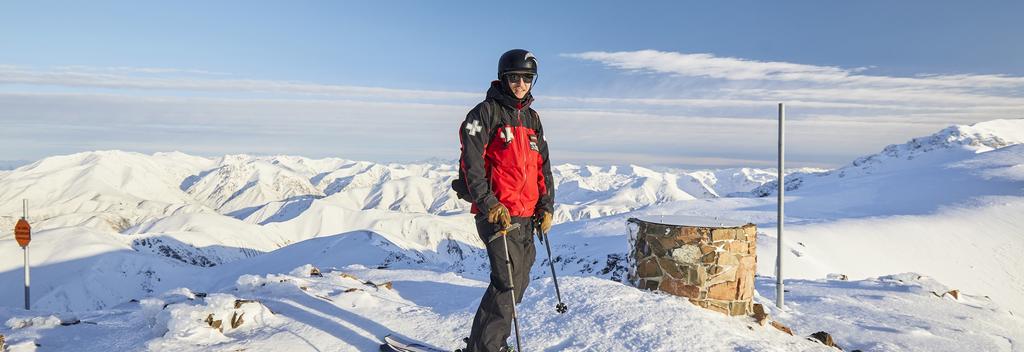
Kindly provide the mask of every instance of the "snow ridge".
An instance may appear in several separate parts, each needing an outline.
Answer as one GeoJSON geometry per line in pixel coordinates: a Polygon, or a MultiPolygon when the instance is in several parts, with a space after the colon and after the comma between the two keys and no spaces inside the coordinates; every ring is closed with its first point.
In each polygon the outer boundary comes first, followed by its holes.
{"type": "Polygon", "coordinates": [[[995,120],[969,125],[953,125],[931,135],[912,139],[906,143],[889,145],[879,153],[859,158],[852,162],[850,166],[865,168],[872,164],[882,163],[886,159],[905,159],[910,160],[918,155],[941,149],[961,148],[980,153],[997,149],[1012,145],[1024,143],[1024,119],[1019,120],[995,120]]]}
{"type": "MultiPolygon", "coordinates": [[[[911,161],[920,158],[925,158],[932,162],[936,159],[945,159],[950,162],[970,157],[970,156],[1024,143],[1024,119],[982,121],[972,125],[953,125],[929,136],[914,138],[905,143],[888,145],[878,153],[858,158],[849,164],[836,170],[813,172],[795,172],[786,176],[786,191],[794,191],[799,189],[806,183],[824,182],[821,178],[836,177],[840,178],[861,176],[885,172],[914,165],[911,161]]],[[[778,184],[773,179],[750,191],[754,196],[763,197],[775,194],[778,184]]]]}

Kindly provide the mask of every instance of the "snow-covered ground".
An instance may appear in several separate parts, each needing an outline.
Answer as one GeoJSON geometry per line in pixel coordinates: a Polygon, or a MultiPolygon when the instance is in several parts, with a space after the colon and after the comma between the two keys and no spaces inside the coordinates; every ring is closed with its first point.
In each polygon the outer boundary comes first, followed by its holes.
{"type": "MultiPolygon", "coordinates": [[[[775,351],[828,349],[804,338],[817,331],[829,331],[844,349],[941,351],[948,350],[1024,351],[1024,192],[1024,120],[999,120],[968,126],[955,126],[864,157],[836,170],[800,170],[787,176],[787,219],[784,248],[787,309],[774,309],[776,240],[774,171],[751,169],[707,170],[658,170],[637,166],[609,167],[556,165],[556,225],[552,232],[560,285],[570,313],[557,315],[544,251],[540,252],[521,311],[527,350],[623,351],[732,350],[775,351]],[[658,215],[682,215],[750,221],[759,226],[757,300],[768,308],[772,318],[794,329],[796,337],[757,324],[750,318],[727,318],[664,294],[638,290],[622,283],[626,254],[625,218],[658,215]],[[958,289],[959,299],[944,293],[958,289]]],[[[448,348],[459,347],[487,281],[486,262],[466,205],[447,188],[457,170],[445,163],[385,164],[337,159],[235,155],[211,159],[176,153],[140,154],[113,150],[47,158],[0,175],[0,281],[0,319],[9,350],[140,350],[374,350],[386,332],[395,332],[448,348]],[[22,311],[21,252],[10,234],[27,198],[33,227],[33,311],[22,311]],[[309,276],[311,265],[323,270],[323,276],[309,276]]]]}

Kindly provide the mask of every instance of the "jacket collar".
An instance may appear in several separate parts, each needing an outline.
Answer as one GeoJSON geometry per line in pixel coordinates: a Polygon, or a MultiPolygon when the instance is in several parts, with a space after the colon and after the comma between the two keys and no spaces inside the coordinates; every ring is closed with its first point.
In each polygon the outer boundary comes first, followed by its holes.
{"type": "Polygon", "coordinates": [[[491,85],[487,92],[487,99],[493,99],[502,105],[512,109],[528,109],[534,99],[532,96],[532,92],[528,92],[526,96],[522,100],[518,99],[514,96],[502,85],[500,81],[496,80],[491,82],[491,85]]]}

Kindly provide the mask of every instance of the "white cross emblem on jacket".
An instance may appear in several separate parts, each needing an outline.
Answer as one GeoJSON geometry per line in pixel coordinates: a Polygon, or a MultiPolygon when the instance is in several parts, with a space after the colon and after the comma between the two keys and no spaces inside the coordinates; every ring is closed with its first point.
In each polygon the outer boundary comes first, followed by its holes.
{"type": "Polygon", "coordinates": [[[470,136],[475,136],[475,134],[481,131],[482,131],[482,126],[480,125],[478,120],[473,120],[471,124],[467,123],[465,128],[470,136]]]}
{"type": "Polygon", "coordinates": [[[506,126],[502,131],[501,135],[504,140],[507,144],[512,142],[514,138],[513,131],[511,127],[506,126]]]}

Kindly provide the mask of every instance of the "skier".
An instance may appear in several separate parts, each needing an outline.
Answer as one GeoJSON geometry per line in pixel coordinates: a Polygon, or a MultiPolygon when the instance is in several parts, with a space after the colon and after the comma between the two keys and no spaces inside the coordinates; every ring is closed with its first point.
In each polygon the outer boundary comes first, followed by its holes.
{"type": "Polygon", "coordinates": [[[551,227],[554,190],[547,145],[539,115],[530,106],[533,101],[531,91],[537,76],[537,59],[531,52],[515,48],[503,54],[498,61],[498,80],[492,81],[484,101],[471,109],[459,130],[461,143],[460,178],[465,184],[453,184],[453,187],[460,188],[471,203],[479,236],[486,245],[490,266],[490,284],[482,298],[473,322],[467,350],[477,352],[510,350],[507,343],[513,318],[513,299],[519,304],[529,282],[529,274],[535,259],[536,250],[532,236],[536,222],[544,233],[551,227]],[[512,224],[518,224],[517,228],[507,231],[507,238],[490,241],[503,229],[513,228],[512,224]],[[511,261],[511,270],[507,269],[506,254],[511,261]]]}

